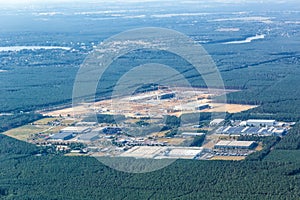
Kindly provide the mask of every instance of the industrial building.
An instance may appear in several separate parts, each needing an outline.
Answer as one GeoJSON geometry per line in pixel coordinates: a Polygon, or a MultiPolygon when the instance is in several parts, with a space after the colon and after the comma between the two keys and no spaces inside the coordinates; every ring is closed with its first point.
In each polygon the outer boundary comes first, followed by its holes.
{"type": "Polygon", "coordinates": [[[162,157],[157,157],[160,158],[165,158],[182,159],[194,159],[202,153],[203,149],[204,148],[198,147],[171,147],[168,152],[162,157]]]}
{"type": "Polygon", "coordinates": [[[129,157],[142,158],[163,159],[194,159],[198,156],[203,152],[203,148],[201,147],[178,147],[172,146],[174,147],[167,146],[169,147],[155,146],[136,146],[132,148],[125,152],[120,155],[122,157],[129,157]]]}
{"type": "Polygon", "coordinates": [[[254,141],[230,141],[222,140],[220,141],[216,144],[215,144],[214,148],[219,149],[252,149],[256,146],[256,142],[254,141]]]}
{"type": "Polygon", "coordinates": [[[272,127],[264,127],[240,126],[223,126],[219,128],[216,131],[217,134],[237,135],[248,135],[267,136],[282,136],[286,134],[287,132],[287,128],[277,127],[278,128],[272,127]]]}
{"type": "Polygon", "coordinates": [[[175,93],[173,92],[169,93],[166,93],[158,95],[158,99],[161,100],[174,98],[175,97],[175,93]]]}
{"type": "Polygon", "coordinates": [[[197,106],[196,106],[195,110],[200,110],[209,109],[210,108],[209,104],[201,104],[197,106]]]}
{"type": "Polygon", "coordinates": [[[84,134],[79,137],[78,136],[78,140],[89,141],[94,141],[98,139],[99,139],[99,134],[94,132],[89,132],[91,133],[84,134]]]}
{"type": "Polygon", "coordinates": [[[205,133],[190,132],[183,132],[182,135],[184,137],[192,137],[205,135],[205,133]]]}
{"type": "Polygon", "coordinates": [[[67,127],[60,130],[60,132],[64,132],[67,133],[65,132],[76,134],[80,134],[89,132],[91,129],[92,128],[86,127],[81,127],[69,126],[71,127],[67,127]]]}
{"type": "Polygon", "coordinates": [[[73,138],[73,136],[74,138],[73,133],[67,132],[61,132],[56,134],[52,135],[54,136],[49,137],[54,140],[68,140],[73,138]]]}
{"type": "Polygon", "coordinates": [[[154,146],[136,146],[132,148],[125,152],[120,155],[122,157],[127,157],[144,158],[153,158],[158,155],[162,152],[166,151],[167,148],[166,147],[154,146]]]}
{"type": "Polygon", "coordinates": [[[92,128],[91,132],[96,133],[103,133],[103,129],[106,127],[98,127],[93,129],[92,128]]]}
{"type": "Polygon", "coordinates": [[[77,121],[76,126],[95,126],[99,123],[97,122],[78,122],[77,121]]]}
{"type": "Polygon", "coordinates": [[[210,126],[216,126],[224,122],[224,119],[215,119],[210,122],[210,126]]]}
{"type": "Polygon", "coordinates": [[[262,120],[250,119],[252,120],[247,120],[246,123],[247,126],[253,126],[257,127],[268,126],[275,126],[276,124],[276,120],[262,120]]]}
{"type": "Polygon", "coordinates": [[[103,133],[108,134],[117,134],[121,133],[122,129],[121,131],[121,128],[115,127],[105,127],[102,131],[103,133]]]}

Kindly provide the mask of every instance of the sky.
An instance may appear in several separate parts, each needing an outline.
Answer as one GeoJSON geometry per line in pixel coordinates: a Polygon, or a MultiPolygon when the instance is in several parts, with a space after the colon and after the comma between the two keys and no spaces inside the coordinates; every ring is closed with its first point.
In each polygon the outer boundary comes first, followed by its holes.
{"type": "MultiPolygon", "coordinates": [[[[118,2],[124,3],[139,2],[158,2],[167,1],[165,0],[109,0],[111,1],[103,0],[0,0],[0,4],[43,4],[62,3],[69,2],[74,3],[75,1],[84,3],[89,2],[99,3],[118,2]]],[[[267,2],[274,3],[283,3],[292,2],[296,2],[299,0],[166,0],[169,1],[174,1],[172,2],[178,1],[190,3],[192,2],[197,3],[219,2],[224,3],[254,3],[252,2],[259,3],[263,3],[267,2]]]]}
{"type": "Polygon", "coordinates": [[[61,6],[68,6],[84,4],[110,5],[113,4],[117,6],[120,2],[120,5],[135,3],[152,2],[157,2],[157,4],[166,3],[172,3],[179,2],[186,5],[191,5],[195,4],[199,6],[208,4],[212,6],[216,5],[217,6],[221,6],[224,4],[230,5],[230,4],[234,5],[245,4],[257,4],[257,3],[274,5],[275,4],[286,4],[293,3],[290,5],[299,5],[300,8],[300,0],[0,0],[0,9],[23,9],[40,7],[57,6],[55,5],[65,4],[61,6]]]}

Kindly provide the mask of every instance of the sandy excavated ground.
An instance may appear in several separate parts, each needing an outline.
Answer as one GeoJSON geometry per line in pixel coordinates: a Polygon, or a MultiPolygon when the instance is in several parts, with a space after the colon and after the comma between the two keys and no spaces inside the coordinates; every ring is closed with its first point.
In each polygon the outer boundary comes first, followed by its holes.
{"type": "MultiPolygon", "coordinates": [[[[171,91],[176,93],[176,98],[161,100],[157,100],[156,97],[160,94],[166,93],[166,91],[157,91],[139,94],[133,96],[129,96],[100,101],[93,103],[87,103],[74,107],[61,109],[48,112],[43,112],[44,115],[57,117],[58,116],[68,116],[73,117],[95,112],[114,115],[118,114],[122,114],[129,117],[134,117],[143,115],[146,116],[162,116],[166,114],[171,115],[179,116],[185,113],[202,112],[224,112],[235,113],[251,109],[257,107],[252,105],[230,104],[214,103],[208,98],[222,94],[222,91],[217,91],[211,94],[204,90],[189,91],[182,88],[177,88],[171,91]],[[195,110],[195,107],[201,104],[209,104],[212,108],[201,110],[195,110]],[[174,109],[182,106],[187,108],[187,110],[174,111],[174,109]]],[[[224,93],[230,92],[229,90],[224,93]]]]}
{"type": "Polygon", "coordinates": [[[235,160],[236,161],[243,160],[247,157],[243,156],[214,156],[214,157],[210,159],[212,160],[235,160]]]}
{"type": "Polygon", "coordinates": [[[215,103],[211,103],[212,108],[210,109],[207,109],[207,111],[209,110],[209,112],[223,112],[225,111],[229,113],[236,113],[244,111],[257,107],[257,106],[250,105],[234,104],[225,104],[215,103]]]}

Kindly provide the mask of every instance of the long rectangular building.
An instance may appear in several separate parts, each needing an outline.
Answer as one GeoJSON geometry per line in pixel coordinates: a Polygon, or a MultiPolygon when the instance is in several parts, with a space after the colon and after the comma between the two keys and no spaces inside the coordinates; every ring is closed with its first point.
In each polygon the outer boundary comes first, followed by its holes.
{"type": "Polygon", "coordinates": [[[250,119],[251,120],[247,120],[246,123],[247,126],[254,126],[258,127],[265,126],[272,126],[276,125],[276,120],[264,120],[250,119]]]}
{"type": "Polygon", "coordinates": [[[240,126],[234,126],[236,127],[230,126],[222,126],[224,127],[220,127],[215,131],[217,134],[236,135],[248,135],[267,136],[272,136],[270,135],[277,136],[282,136],[286,134],[288,129],[287,128],[277,127],[269,126],[271,127],[266,127],[240,126]]]}
{"type": "Polygon", "coordinates": [[[125,152],[120,155],[122,157],[129,157],[142,158],[163,159],[194,159],[202,153],[203,149],[202,147],[180,147],[170,146],[166,147],[158,146],[136,146],[132,148],[125,152]]]}
{"type": "Polygon", "coordinates": [[[68,132],[59,132],[61,133],[57,133],[50,137],[51,139],[56,140],[68,140],[72,138],[73,138],[73,134],[68,132]]]}
{"type": "Polygon", "coordinates": [[[59,131],[61,132],[65,132],[77,134],[89,132],[91,129],[88,127],[74,126],[71,126],[64,128],[59,131]]]}
{"type": "Polygon", "coordinates": [[[88,141],[94,141],[98,139],[99,139],[99,134],[94,132],[89,132],[91,133],[83,134],[78,138],[79,140],[88,141]]]}
{"type": "Polygon", "coordinates": [[[255,147],[256,143],[255,141],[232,141],[222,140],[220,141],[216,144],[215,144],[214,148],[219,149],[251,149],[255,147]]]}
{"type": "Polygon", "coordinates": [[[183,131],[182,136],[187,137],[192,137],[205,135],[205,133],[190,132],[184,132],[183,131]]]}

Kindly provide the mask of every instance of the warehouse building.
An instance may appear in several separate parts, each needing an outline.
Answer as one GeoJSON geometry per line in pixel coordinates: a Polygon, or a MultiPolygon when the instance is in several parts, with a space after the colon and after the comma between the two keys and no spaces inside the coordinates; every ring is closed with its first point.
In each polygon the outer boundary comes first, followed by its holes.
{"type": "Polygon", "coordinates": [[[49,137],[54,140],[68,140],[73,138],[73,136],[74,138],[73,133],[65,132],[61,132],[56,134],[52,135],[54,136],[49,137]]]}
{"type": "Polygon", "coordinates": [[[105,127],[102,131],[103,133],[108,134],[117,134],[121,133],[122,129],[121,131],[121,128],[115,127],[105,127]]]}
{"type": "Polygon", "coordinates": [[[210,122],[210,126],[215,126],[219,125],[224,122],[224,119],[215,119],[210,122]]]}
{"type": "Polygon", "coordinates": [[[173,93],[166,93],[158,95],[158,99],[161,100],[174,98],[175,97],[175,93],[171,92],[173,93]]]}
{"type": "Polygon", "coordinates": [[[122,157],[127,157],[144,158],[153,158],[160,154],[162,152],[166,151],[167,148],[166,147],[154,146],[136,146],[132,148],[125,152],[120,155],[122,157]]]}
{"type": "Polygon", "coordinates": [[[95,126],[99,123],[95,122],[78,122],[77,121],[76,126],[95,126]]]}
{"type": "Polygon", "coordinates": [[[199,110],[209,109],[210,108],[209,104],[201,104],[197,106],[195,106],[197,107],[194,109],[199,110]]]}
{"type": "Polygon", "coordinates": [[[256,146],[256,142],[254,141],[229,141],[223,140],[222,142],[222,140],[220,141],[216,144],[215,144],[214,148],[219,149],[252,149],[256,146]]]}
{"type": "Polygon", "coordinates": [[[98,127],[93,129],[92,128],[91,132],[96,133],[103,133],[103,129],[106,127],[98,127]]]}
{"type": "Polygon", "coordinates": [[[230,144],[231,141],[223,140],[219,141],[216,145],[215,143],[214,148],[220,149],[224,148],[222,149],[227,148],[228,144],[230,144]]]}
{"type": "Polygon", "coordinates": [[[227,134],[231,135],[240,134],[244,132],[248,127],[240,127],[224,126],[226,127],[221,127],[216,130],[216,133],[221,134],[227,134]]]}
{"type": "Polygon", "coordinates": [[[283,136],[287,134],[287,128],[263,127],[253,127],[245,126],[247,127],[241,126],[234,126],[236,127],[228,126],[222,126],[224,127],[219,127],[216,131],[217,134],[237,135],[248,135],[267,136],[283,136]]]}
{"type": "Polygon", "coordinates": [[[198,156],[203,152],[203,148],[201,147],[171,147],[168,152],[163,156],[158,158],[162,159],[162,158],[179,159],[194,159],[198,156]]]}
{"type": "Polygon", "coordinates": [[[76,134],[80,134],[89,132],[91,129],[92,128],[86,127],[81,127],[69,126],[71,127],[67,127],[60,130],[60,132],[71,133],[76,134]]]}
{"type": "Polygon", "coordinates": [[[81,135],[78,139],[80,140],[87,141],[94,141],[98,139],[99,139],[99,134],[94,132],[92,132],[85,134],[81,135]]]}
{"type": "Polygon", "coordinates": [[[142,158],[163,159],[194,159],[196,158],[202,153],[204,149],[201,147],[175,147],[149,146],[136,146],[126,151],[119,156],[124,157],[129,157],[142,158]]]}
{"type": "Polygon", "coordinates": [[[192,137],[205,135],[205,133],[190,132],[183,132],[182,135],[184,137],[192,137]]]}
{"type": "Polygon", "coordinates": [[[257,127],[268,126],[275,126],[276,124],[276,120],[262,120],[250,119],[252,120],[247,120],[246,123],[247,126],[253,126],[257,127]]]}

